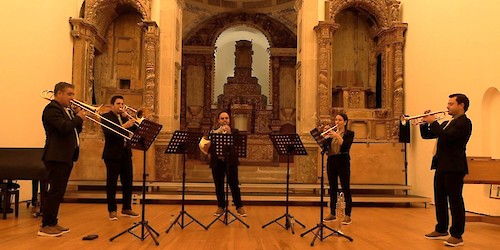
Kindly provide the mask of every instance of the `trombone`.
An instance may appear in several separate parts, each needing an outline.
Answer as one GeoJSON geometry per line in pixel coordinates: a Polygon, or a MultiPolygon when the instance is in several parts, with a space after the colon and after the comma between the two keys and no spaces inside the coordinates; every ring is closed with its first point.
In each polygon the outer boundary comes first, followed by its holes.
{"type": "Polygon", "coordinates": [[[444,111],[439,111],[427,113],[422,114],[413,116],[408,116],[403,114],[401,117],[401,123],[404,127],[408,121],[409,121],[411,125],[419,125],[425,123],[422,119],[423,117],[431,115],[440,115],[436,117],[436,120],[440,120],[446,117],[446,114],[449,112],[446,110],[442,110],[444,111]]]}
{"type": "MultiPolygon", "coordinates": [[[[133,133],[117,124],[114,122],[102,116],[99,112],[99,110],[102,106],[102,105],[98,107],[94,107],[76,99],[72,99],[69,104],[75,106],[92,114],[96,117],[102,120],[104,120],[113,125],[122,129],[130,135],[128,136],[127,136],[108,126],[97,120],[93,118],[86,114],[86,118],[100,125],[129,140],[133,137],[133,133]]],[[[41,93],[41,97],[49,101],[53,101],[54,92],[51,90],[43,90],[41,93]]]]}
{"type": "Polygon", "coordinates": [[[139,109],[138,110],[126,105],[125,104],[123,108],[121,108],[123,112],[124,112],[127,114],[128,118],[134,120],[134,123],[138,126],[140,125],[145,118],[143,110],[139,109]],[[135,113],[135,117],[130,114],[129,111],[135,113]]]}

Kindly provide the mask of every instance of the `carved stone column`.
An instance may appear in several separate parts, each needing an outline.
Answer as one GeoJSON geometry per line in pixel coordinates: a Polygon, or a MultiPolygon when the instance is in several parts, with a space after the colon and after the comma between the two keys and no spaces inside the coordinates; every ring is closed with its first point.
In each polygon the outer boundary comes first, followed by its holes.
{"type": "Polygon", "coordinates": [[[180,118],[180,125],[181,129],[186,127],[187,125],[187,100],[186,96],[187,86],[186,82],[187,76],[187,72],[189,57],[188,55],[183,55],[182,60],[183,63],[181,67],[181,97],[180,118]]]}
{"type": "Polygon", "coordinates": [[[212,92],[213,84],[214,57],[213,54],[205,55],[204,87],[204,94],[203,117],[201,123],[203,131],[207,131],[211,129],[212,125],[211,118],[212,92]]]}
{"type": "Polygon", "coordinates": [[[98,34],[97,29],[91,24],[87,23],[82,19],[70,19],[70,23],[72,26],[72,34],[74,43],[73,46],[73,77],[72,82],[78,90],[76,98],[81,100],[87,103],[91,103],[92,100],[93,72],[95,53],[96,47],[101,49],[104,43],[104,38],[98,34]]]}
{"type": "Polygon", "coordinates": [[[331,121],[332,90],[332,60],[331,62],[333,36],[339,25],[330,21],[320,21],[318,25],[314,28],[317,37],[318,51],[318,116],[320,124],[330,123],[331,121]]]}
{"type": "Polygon", "coordinates": [[[273,132],[279,132],[280,127],[281,125],[279,117],[280,100],[279,99],[280,93],[280,89],[279,85],[280,81],[280,58],[279,56],[275,56],[271,55],[272,71],[272,113],[271,128],[273,132]]]}
{"type": "Polygon", "coordinates": [[[407,24],[400,24],[395,25],[393,33],[394,45],[393,43],[394,59],[394,78],[393,87],[394,91],[393,95],[394,103],[394,118],[398,119],[403,113],[403,102],[404,104],[403,95],[404,91],[403,86],[404,79],[403,78],[403,63],[404,59],[403,57],[404,33],[407,29],[407,24]]]}
{"type": "Polygon", "coordinates": [[[157,99],[156,101],[157,85],[157,64],[158,58],[157,56],[159,52],[158,48],[159,38],[159,30],[158,26],[155,21],[151,21],[143,20],[140,24],[143,30],[144,41],[143,44],[143,48],[145,56],[145,73],[146,71],[145,79],[143,105],[146,108],[156,113],[157,99]]]}

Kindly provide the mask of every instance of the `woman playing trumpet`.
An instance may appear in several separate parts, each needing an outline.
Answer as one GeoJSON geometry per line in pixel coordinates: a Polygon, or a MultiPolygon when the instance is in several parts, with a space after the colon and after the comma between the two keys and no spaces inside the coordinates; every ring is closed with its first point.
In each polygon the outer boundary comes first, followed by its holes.
{"type": "Polygon", "coordinates": [[[330,188],[330,207],[331,213],[323,220],[328,222],[336,219],[335,215],[338,187],[338,177],[340,181],[343,193],[344,191],[346,205],[345,216],[343,224],[347,225],[351,223],[352,198],[350,188],[350,157],[349,153],[354,137],[354,132],[347,129],[348,118],[346,114],[340,113],[335,118],[335,125],[336,129],[332,129],[329,125],[323,126],[323,137],[327,138],[325,142],[328,149],[327,172],[330,188]]]}

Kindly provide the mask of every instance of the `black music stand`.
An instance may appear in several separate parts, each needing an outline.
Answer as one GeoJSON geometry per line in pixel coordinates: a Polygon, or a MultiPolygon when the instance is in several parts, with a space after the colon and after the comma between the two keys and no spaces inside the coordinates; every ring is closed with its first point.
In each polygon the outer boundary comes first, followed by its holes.
{"type": "Polygon", "coordinates": [[[285,214],[266,224],[261,227],[264,228],[273,223],[276,223],[281,226],[287,230],[290,228],[294,235],[294,222],[296,222],[304,228],[306,228],[304,224],[297,220],[292,215],[288,213],[289,209],[289,188],[290,166],[290,155],[307,155],[307,151],[304,147],[298,134],[269,134],[270,138],[279,155],[287,155],[287,168],[286,191],[286,210],[285,214]],[[280,224],[278,221],[283,218],[285,218],[285,225],[280,224]]]}
{"type": "MultiPolygon", "coordinates": [[[[215,152],[218,157],[227,157],[230,150],[234,148],[234,151],[237,153],[238,157],[246,157],[246,147],[247,137],[246,135],[224,134],[211,134],[211,147],[215,147],[215,152]]],[[[222,214],[218,215],[216,219],[211,222],[207,227],[207,229],[213,224],[217,221],[220,221],[226,225],[226,226],[233,222],[237,220],[249,228],[249,225],[244,222],[233,213],[229,209],[228,195],[229,191],[229,185],[227,180],[228,176],[228,166],[226,163],[226,176],[225,174],[226,186],[225,194],[226,200],[226,205],[222,214]],[[233,218],[232,220],[228,220],[228,214],[232,214],[233,218]],[[223,215],[225,219],[220,219],[223,215]]]]}
{"type": "Polygon", "coordinates": [[[321,160],[321,175],[320,180],[321,178],[320,205],[320,222],[316,226],[301,234],[301,237],[310,232],[312,232],[315,236],[311,242],[311,246],[314,246],[315,241],[318,237],[322,241],[328,237],[332,235],[337,235],[342,236],[346,238],[351,241],[354,241],[351,237],[344,234],[327,226],[323,222],[323,214],[324,192],[324,154],[329,150],[330,143],[324,143],[328,141],[322,136],[320,131],[316,128],[312,130],[311,129],[310,133],[316,141],[322,150],[321,155],[322,155],[321,160]],[[324,229],[327,229],[331,231],[331,233],[325,236],[324,233],[324,229]],[[315,232],[313,232],[314,229],[319,229],[315,232]]]}
{"type": "Polygon", "coordinates": [[[147,120],[143,120],[139,126],[135,131],[133,137],[127,141],[127,145],[134,149],[142,150],[144,154],[143,157],[143,172],[142,195],[142,217],[140,222],[134,224],[134,225],[115,236],[109,239],[111,241],[127,232],[144,241],[144,240],[150,234],[156,245],[160,245],[154,234],[159,237],[159,233],[152,228],[145,219],[146,188],[146,179],[147,175],[146,170],[146,155],[147,151],[152,144],[156,138],[162,127],[162,125],[147,120]],[[139,236],[132,232],[132,230],[141,225],[141,235],[139,236]]]}
{"type": "Polygon", "coordinates": [[[195,222],[207,230],[207,227],[202,224],[187,212],[186,212],[184,208],[185,204],[185,190],[186,168],[186,154],[193,154],[197,150],[199,142],[204,133],[189,132],[181,131],[175,131],[166,150],[165,149],[165,154],[183,154],[183,166],[182,189],[182,206],[181,210],[179,214],[171,224],[166,231],[167,234],[173,226],[177,223],[183,229],[193,222],[195,222]],[[193,220],[188,223],[184,224],[184,215],[186,215],[193,220]],[[182,222],[178,222],[180,218],[182,222]]]}

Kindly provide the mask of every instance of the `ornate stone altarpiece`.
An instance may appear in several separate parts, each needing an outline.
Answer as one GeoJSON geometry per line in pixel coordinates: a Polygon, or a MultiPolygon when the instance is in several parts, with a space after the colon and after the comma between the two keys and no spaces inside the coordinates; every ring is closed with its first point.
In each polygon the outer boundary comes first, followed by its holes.
{"type": "MultiPolygon", "coordinates": [[[[159,29],[155,22],[151,20],[151,0],[85,0],[79,18],[70,18],[69,22],[72,26],[73,46],[73,82],[77,90],[77,98],[91,105],[96,94],[102,102],[108,104],[110,95],[118,94],[124,96],[128,101],[138,105],[133,108],[145,108],[150,119],[155,119],[155,112],[157,108],[157,85],[159,29]],[[100,68],[96,70],[107,70],[116,67],[108,64],[100,65],[95,64],[97,57],[108,53],[110,46],[114,46],[113,39],[107,32],[118,17],[130,13],[134,13],[140,21],[139,36],[135,41],[131,38],[127,40],[123,39],[126,49],[134,49],[127,44],[139,43],[137,52],[143,58],[133,59],[133,58],[123,61],[139,72],[144,72],[136,84],[129,89],[120,89],[118,85],[114,88],[108,89],[94,89],[96,67],[105,67],[105,69],[100,68]]],[[[72,173],[71,180],[105,180],[105,167],[101,157],[104,142],[102,131],[100,126],[90,121],[86,121],[81,136],[81,156],[72,173]]],[[[142,175],[142,152],[134,150],[134,179],[139,180],[142,175]]],[[[148,170],[150,178],[154,179],[155,150],[153,145],[148,152],[148,170]]],[[[131,23],[129,30],[137,29],[137,23],[131,23]]],[[[101,112],[105,112],[110,109],[105,106],[101,112]]],[[[109,81],[109,79],[97,79],[101,81],[109,81]]]]}
{"type": "Polygon", "coordinates": [[[405,178],[402,145],[398,143],[399,118],[403,112],[403,57],[404,35],[408,25],[401,22],[400,7],[400,2],[391,0],[331,0],[326,2],[326,18],[315,27],[317,39],[318,69],[318,125],[332,123],[336,114],[343,112],[349,116],[349,128],[356,133],[355,143],[352,148],[352,183],[370,183],[403,184],[405,178]],[[334,54],[335,50],[342,50],[342,47],[335,47],[336,33],[342,25],[336,21],[338,17],[343,11],[350,11],[361,12],[369,26],[369,33],[373,45],[369,48],[370,64],[367,74],[373,78],[375,75],[377,56],[381,56],[381,100],[380,107],[374,108],[367,107],[368,90],[354,85],[338,89],[333,85],[335,67],[334,54]],[[358,144],[363,141],[367,144],[358,144]]]}
{"type": "MultiPolygon", "coordinates": [[[[350,128],[356,132],[356,143],[353,147],[352,183],[401,183],[402,168],[396,164],[402,165],[402,156],[400,144],[396,144],[399,117],[403,111],[403,58],[404,34],[408,25],[401,22],[399,1],[385,0],[327,0],[326,19],[316,26],[318,66],[318,125],[332,121],[335,114],[342,111],[350,116],[350,128]],[[335,19],[339,13],[349,9],[363,11],[372,21],[371,32],[374,42],[373,55],[381,55],[383,71],[382,82],[382,108],[372,109],[363,107],[365,91],[356,88],[341,89],[342,100],[334,102],[332,56],[335,49],[332,45],[339,25],[335,19]],[[399,176],[395,179],[386,179],[390,175],[399,176]],[[390,164],[390,168],[383,167],[390,164]]],[[[295,125],[295,115],[301,112],[300,107],[281,106],[283,79],[295,79],[295,74],[299,75],[297,83],[293,82],[299,99],[303,98],[299,90],[305,87],[300,84],[300,72],[305,66],[296,63],[297,31],[288,29],[292,24],[284,25],[272,18],[273,14],[232,12],[214,15],[207,18],[195,27],[183,32],[181,83],[180,118],[182,128],[198,131],[208,130],[213,124],[215,110],[213,106],[214,44],[219,34],[226,29],[238,25],[247,25],[257,29],[267,36],[271,45],[270,52],[271,91],[272,107],[272,117],[266,126],[260,126],[261,130],[278,131],[284,125],[295,125]],[[186,88],[187,73],[197,75],[196,91],[201,94],[201,103],[193,105],[187,102],[186,96],[193,92],[186,88]]],[[[159,29],[155,22],[150,21],[151,0],[86,0],[81,17],[70,19],[74,41],[73,82],[78,90],[78,98],[88,103],[92,100],[95,57],[106,49],[106,29],[116,16],[117,5],[125,5],[134,9],[140,14],[143,40],[142,49],[144,60],[140,66],[146,73],[143,80],[142,105],[151,109],[153,113],[157,110],[158,56],[158,39],[159,29]]],[[[103,141],[99,126],[86,121],[82,141],[82,157],[75,168],[73,179],[104,179],[104,165],[100,157],[103,141]],[[96,169],[82,171],[87,166],[100,166],[96,169]]],[[[161,181],[180,180],[178,159],[167,159],[163,153],[169,138],[160,138],[155,150],[148,150],[156,159],[149,165],[155,168],[149,178],[161,181]]],[[[309,156],[295,159],[297,166],[292,169],[292,181],[300,183],[317,182],[319,159],[319,149],[309,142],[308,148],[309,156]]],[[[265,134],[255,134],[248,154],[254,156],[253,160],[270,160],[269,155],[273,150],[265,134]]],[[[240,169],[241,181],[281,181],[284,177],[283,171],[263,176],[258,166],[240,169]]],[[[207,164],[202,162],[188,167],[190,180],[211,181],[211,176],[207,164]]],[[[134,161],[136,172],[143,163],[134,161]]],[[[135,153],[134,159],[142,159],[140,154],[135,153]]]]}

